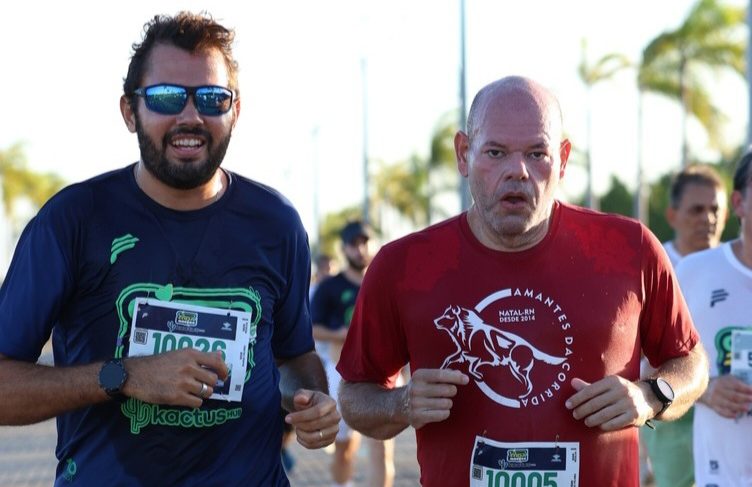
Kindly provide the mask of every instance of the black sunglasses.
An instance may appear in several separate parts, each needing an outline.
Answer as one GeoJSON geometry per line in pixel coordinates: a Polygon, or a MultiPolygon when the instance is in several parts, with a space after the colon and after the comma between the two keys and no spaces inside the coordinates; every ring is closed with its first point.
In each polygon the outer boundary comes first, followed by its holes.
{"type": "Polygon", "coordinates": [[[226,113],[231,109],[233,100],[233,92],[227,88],[219,86],[205,86],[191,87],[169,84],[158,84],[136,89],[133,93],[137,96],[143,97],[147,108],[151,111],[165,115],[176,115],[182,112],[187,104],[189,96],[193,97],[195,106],[199,114],[207,116],[218,116],[226,113]]]}

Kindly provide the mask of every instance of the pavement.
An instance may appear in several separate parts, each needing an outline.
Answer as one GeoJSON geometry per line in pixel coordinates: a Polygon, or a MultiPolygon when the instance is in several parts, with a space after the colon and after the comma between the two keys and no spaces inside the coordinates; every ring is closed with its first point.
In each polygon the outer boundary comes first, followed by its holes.
{"type": "MultiPolygon", "coordinates": [[[[35,425],[16,427],[0,427],[0,487],[49,487],[53,484],[56,465],[54,453],[56,438],[55,420],[50,420],[35,425]]],[[[331,454],[324,450],[308,450],[295,443],[289,448],[296,460],[295,466],[290,476],[291,487],[327,487],[331,485],[328,468],[331,461],[331,454]]],[[[419,471],[416,460],[414,431],[410,428],[396,438],[395,457],[395,465],[396,473],[394,487],[411,487],[419,485],[419,471]]],[[[356,460],[356,470],[353,487],[366,486],[366,446],[362,444],[356,460]]]]}

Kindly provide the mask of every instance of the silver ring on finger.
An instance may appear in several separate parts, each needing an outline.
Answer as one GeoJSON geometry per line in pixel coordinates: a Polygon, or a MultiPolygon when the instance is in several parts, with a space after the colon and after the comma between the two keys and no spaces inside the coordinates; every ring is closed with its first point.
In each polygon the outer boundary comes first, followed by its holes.
{"type": "Polygon", "coordinates": [[[208,386],[204,383],[200,384],[202,385],[201,389],[198,395],[199,397],[204,398],[206,397],[206,394],[208,390],[208,386]]]}
{"type": "Polygon", "coordinates": [[[323,440],[324,436],[323,433],[321,429],[318,430],[319,438],[321,440],[323,440]]]}

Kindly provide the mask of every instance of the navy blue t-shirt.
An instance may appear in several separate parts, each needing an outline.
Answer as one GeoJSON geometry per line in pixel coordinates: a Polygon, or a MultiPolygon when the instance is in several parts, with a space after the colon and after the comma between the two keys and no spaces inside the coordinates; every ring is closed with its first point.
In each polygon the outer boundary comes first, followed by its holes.
{"type": "Polygon", "coordinates": [[[344,271],[328,278],[321,282],[314,293],[311,302],[311,314],[313,323],[323,325],[330,329],[335,331],[345,327],[349,327],[357,296],[360,286],[353,283],[345,276],[344,271]]]}
{"type": "Polygon", "coordinates": [[[127,355],[134,299],[140,297],[250,312],[257,339],[251,343],[242,402],[206,400],[200,409],[149,404],[130,398],[122,404],[113,401],[58,416],[57,485],[210,485],[289,486],[280,462],[281,435],[279,373],[274,360],[294,357],[314,349],[307,292],[310,272],[308,240],[298,215],[286,199],[270,188],[227,171],[230,186],[218,201],[197,211],[174,211],[161,206],[145,195],[136,184],[132,165],[66,188],[50,200],[24,230],[0,294],[0,353],[14,359],[35,362],[52,332],[55,366],[84,364],[127,355]]]}

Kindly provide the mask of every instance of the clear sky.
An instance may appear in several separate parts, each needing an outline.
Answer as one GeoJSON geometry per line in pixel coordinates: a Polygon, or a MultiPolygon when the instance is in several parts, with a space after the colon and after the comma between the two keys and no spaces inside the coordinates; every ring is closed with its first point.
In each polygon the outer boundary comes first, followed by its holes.
{"type": "MultiPolygon", "coordinates": [[[[236,29],[236,56],[239,62],[242,111],[224,166],[277,188],[292,200],[312,234],[314,196],[318,194],[321,214],[361,202],[363,190],[363,58],[366,62],[368,150],[373,166],[407,159],[412,153],[427,154],[431,132],[442,116],[458,108],[459,0],[250,0],[246,1],[140,0],[125,2],[45,2],[27,0],[4,3],[0,42],[0,94],[0,149],[22,141],[33,169],[57,172],[72,183],[137,160],[137,139],[125,129],[117,105],[133,42],[140,40],[143,23],[156,13],[172,14],[180,9],[207,10],[223,23],[236,29]]],[[[549,87],[561,98],[566,130],[575,146],[582,148],[585,137],[585,91],[577,75],[582,37],[588,40],[591,60],[615,51],[637,60],[643,47],[655,36],[680,24],[694,2],[687,0],[635,0],[627,2],[589,0],[549,1],[467,0],[467,83],[469,100],[484,84],[510,73],[531,76],[549,87]]],[[[636,176],[637,96],[633,70],[627,70],[592,90],[592,148],[597,192],[606,191],[613,173],[632,186],[636,176]]],[[[645,161],[650,178],[678,166],[680,153],[680,112],[675,103],[649,96],[645,105],[645,161]]],[[[722,108],[732,118],[727,133],[731,143],[741,143],[746,129],[747,96],[743,83],[738,80],[717,85],[722,108]]],[[[582,170],[572,167],[567,175],[566,193],[582,190],[582,170]]],[[[704,133],[693,127],[692,146],[705,151],[704,133]]]]}

